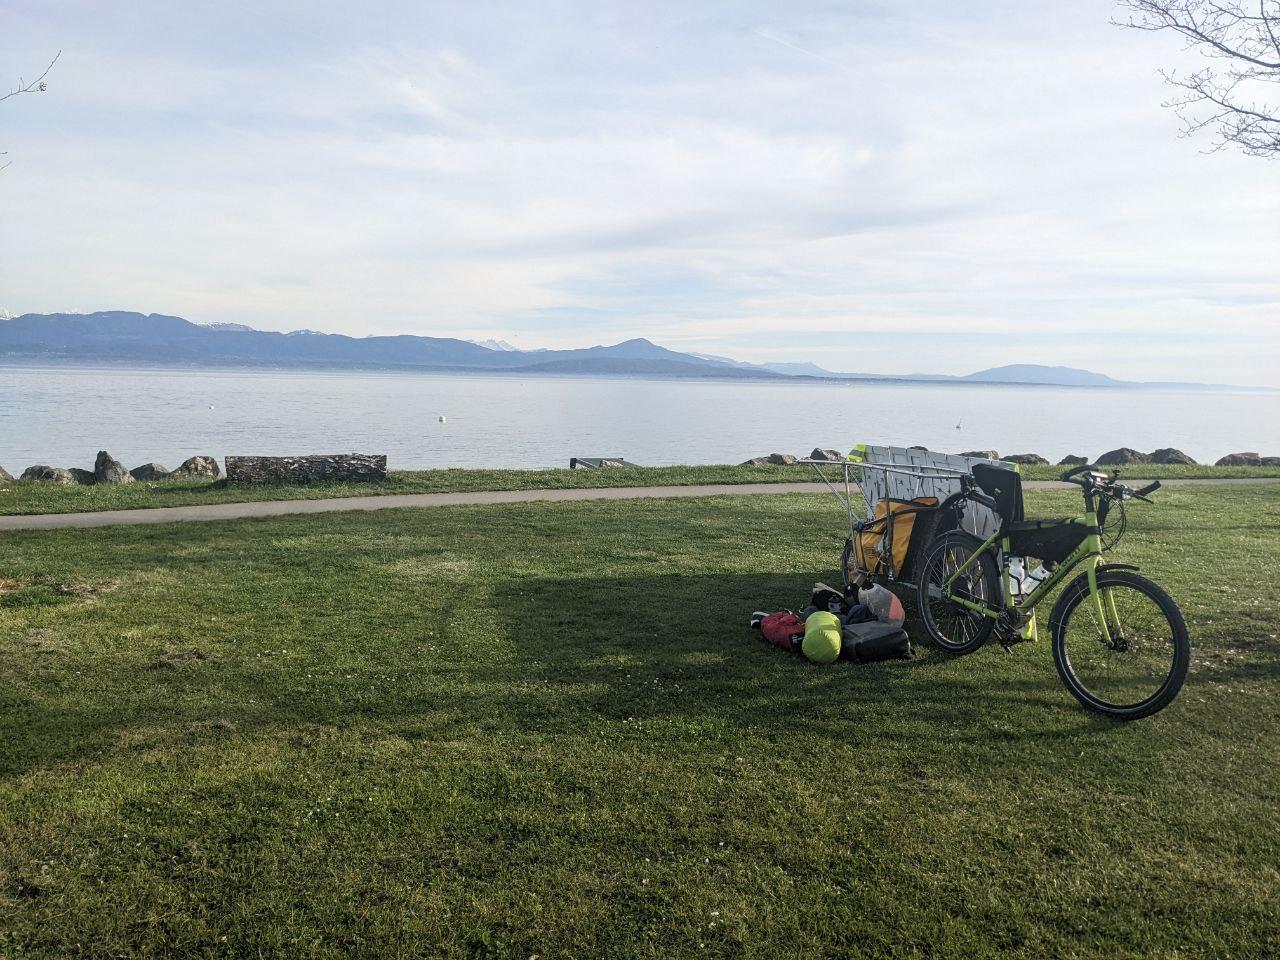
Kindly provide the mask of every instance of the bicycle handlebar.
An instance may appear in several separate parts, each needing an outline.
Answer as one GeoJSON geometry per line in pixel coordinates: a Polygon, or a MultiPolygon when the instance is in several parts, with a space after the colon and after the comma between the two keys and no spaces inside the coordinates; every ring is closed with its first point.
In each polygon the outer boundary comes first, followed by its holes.
{"type": "Polygon", "coordinates": [[[1062,474],[1060,480],[1078,485],[1086,491],[1113,499],[1122,500],[1132,498],[1150,502],[1149,495],[1162,486],[1158,480],[1139,490],[1132,490],[1124,485],[1116,482],[1118,470],[1108,478],[1098,475],[1089,479],[1079,478],[1078,474],[1099,469],[1090,464],[1083,464],[1072,468],[1062,474]]]}

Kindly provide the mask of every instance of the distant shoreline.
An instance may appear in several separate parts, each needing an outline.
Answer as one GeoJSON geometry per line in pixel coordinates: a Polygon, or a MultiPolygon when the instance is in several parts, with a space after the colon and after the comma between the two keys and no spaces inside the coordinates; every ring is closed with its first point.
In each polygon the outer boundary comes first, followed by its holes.
{"type": "Polygon", "coordinates": [[[549,371],[526,367],[508,368],[373,364],[365,365],[316,363],[276,364],[185,363],[171,360],[148,361],[137,359],[31,357],[16,355],[0,355],[0,368],[102,371],[140,370],[182,372],[274,374],[329,374],[446,376],[473,379],[532,379],[545,380],[640,381],[670,383],[691,382],[712,382],[739,385],[873,385],[927,387],[984,387],[1114,391],[1118,393],[1236,393],[1268,396],[1280,393],[1280,388],[1208,384],[1066,384],[1014,381],[913,378],[908,376],[856,377],[820,377],[806,374],[761,376],[716,375],[702,371],[685,375],[654,373],[625,373],[549,371]]]}

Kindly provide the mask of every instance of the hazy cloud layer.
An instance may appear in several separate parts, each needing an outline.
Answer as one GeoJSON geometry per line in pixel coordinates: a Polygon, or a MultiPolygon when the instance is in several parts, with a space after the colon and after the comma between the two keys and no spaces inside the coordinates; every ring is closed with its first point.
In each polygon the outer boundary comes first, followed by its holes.
{"type": "Polygon", "coordinates": [[[63,48],[48,93],[0,104],[0,145],[15,163],[0,175],[0,306],[15,312],[127,308],[280,329],[502,337],[522,346],[578,345],[642,335],[681,349],[758,359],[814,360],[832,369],[955,372],[1011,361],[1067,362],[1126,377],[1280,384],[1280,167],[1180,140],[1155,68],[1181,57],[1174,39],[1116,30],[1106,2],[664,4],[654,3],[153,4],[1,3],[0,64],[30,74],[63,48]]]}

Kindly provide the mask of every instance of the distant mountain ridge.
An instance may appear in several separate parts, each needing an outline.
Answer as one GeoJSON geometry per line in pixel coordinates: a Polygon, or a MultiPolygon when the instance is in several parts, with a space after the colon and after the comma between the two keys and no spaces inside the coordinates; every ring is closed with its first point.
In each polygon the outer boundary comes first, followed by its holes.
{"type": "Polygon", "coordinates": [[[678,352],[639,337],[615,344],[563,350],[519,350],[503,340],[476,342],[455,338],[408,335],[353,337],[304,329],[285,333],[259,330],[237,323],[196,324],[176,316],[120,311],[107,311],[89,314],[28,314],[0,320],[0,359],[65,363],[119,363],[288,368],[332,368],[536,374],[590,374],[679,378],[892,380],[907,381],[1122,387],[1211,387],[1216,385],[1126,382],[1086,370],[1031,364],[1010,364],[962,376],[921,374],[901,375],[832,372],[810,362],[751,363],[718,356],[678,352]]]}
{"type": "Polygon", "coordinates": [[[240,325],[199,325],[175,316],[112,311],[89,314],[27,314],[0,322],[0,357],[79,363],[130,363],[411,370],[471,372],[594,373],[694,377],[765,378],[775,376],[767,371],[736,369],[663,348],[642,338],[581,349],[529,351],[493,349],[461,339],[405,335],[356,338],[307,330],[285,333],[254,330],[240,325]]]}

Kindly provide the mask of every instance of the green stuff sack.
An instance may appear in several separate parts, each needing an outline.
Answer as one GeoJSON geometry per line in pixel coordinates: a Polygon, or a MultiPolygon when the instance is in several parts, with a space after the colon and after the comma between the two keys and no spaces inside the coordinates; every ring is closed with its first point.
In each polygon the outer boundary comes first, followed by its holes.
{"type": "Polygon", "coordinates": [[[832,613],[820,611],[812,614],[805,620],[805,632],[802,644],[802,651],[809,660],[818,663],[833,663],[839,658],[841,647],[841,625],[839,619],[832,613]]]}

